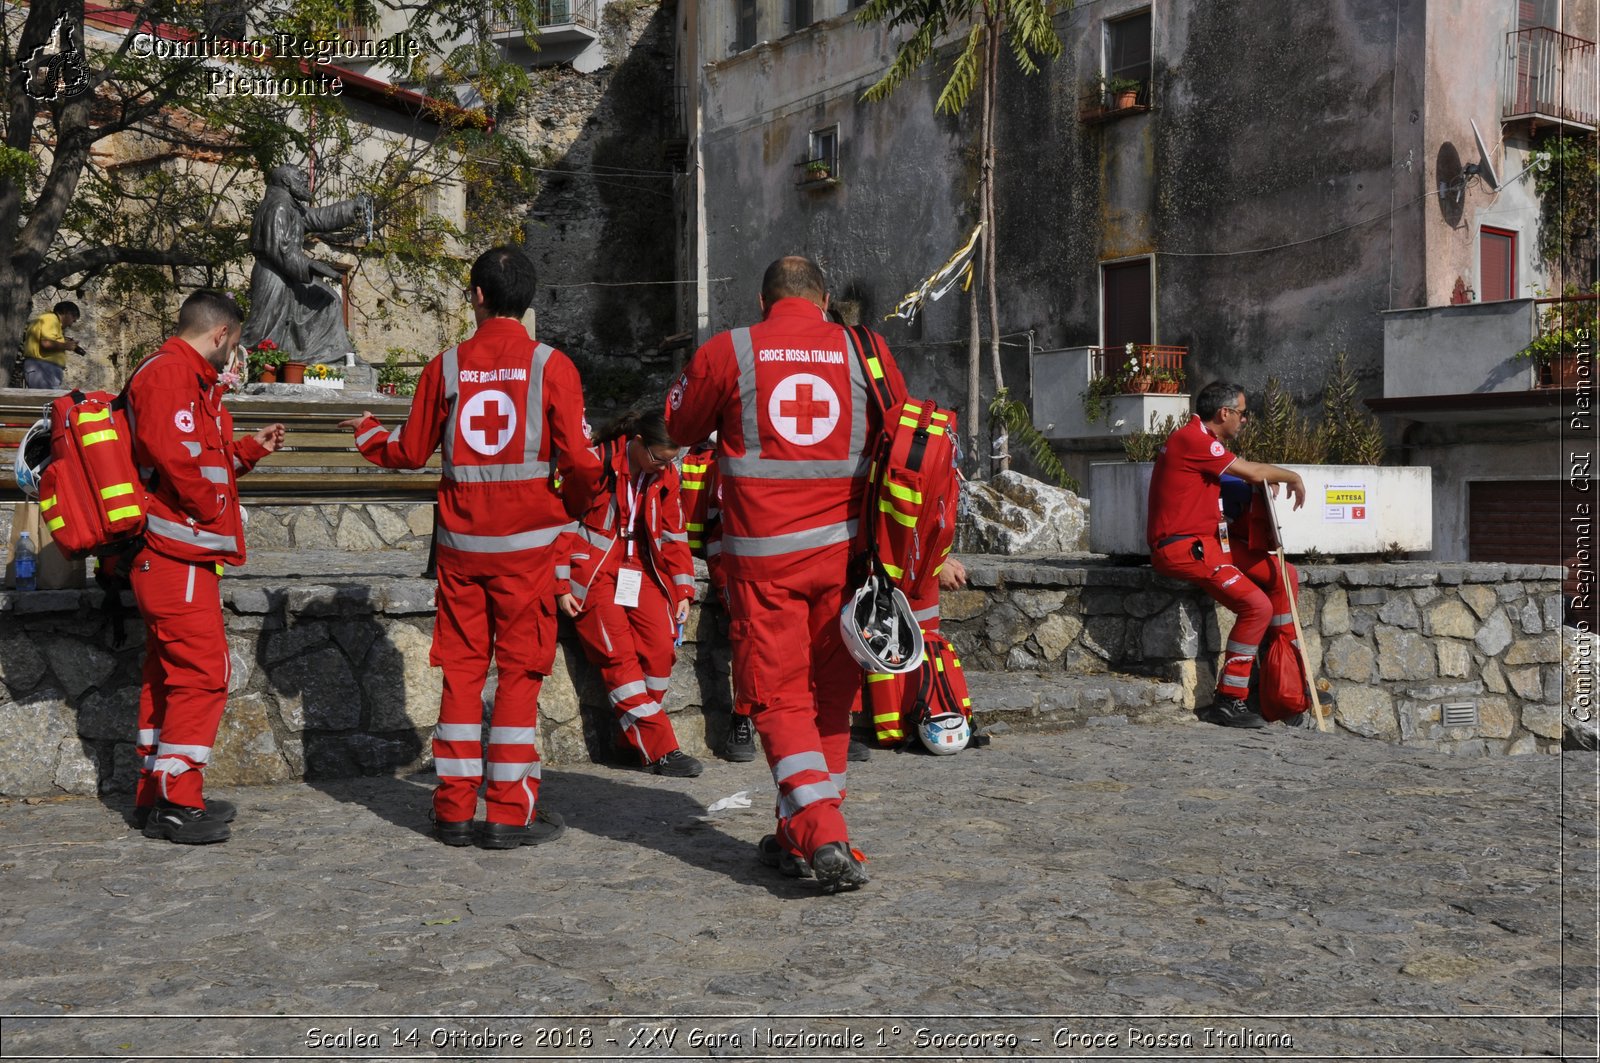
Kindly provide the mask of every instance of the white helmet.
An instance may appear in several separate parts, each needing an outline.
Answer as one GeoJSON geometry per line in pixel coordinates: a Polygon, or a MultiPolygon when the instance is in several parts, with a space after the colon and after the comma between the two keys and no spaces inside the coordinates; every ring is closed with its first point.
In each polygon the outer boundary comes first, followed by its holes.
{"type": "Polygon", "coordinates": [[[971,737],[970,721],[957,711],[925,715],[917,725],[917,734],[923,745],[934,755],[947,755],[957,753],[966,748],[971,737]]]}
{"type": "Polygon", "coordinates": [[[868,672],[876,674],[902,674],[911,672],[921,665],[924,653],[923,638],[908,601],[902,592],[874,573],[841,610],[840,626],[844,642],[852,657],[868,672]]]}
{"type": "Polygon", "coordinates": [[[47,417],[35,422],[24,436],[17,448],[15,463],[15,477],[18,487],[31,499],[39,498],[39,482],[45,468],[51,460],[50,427],[47,417]]]}

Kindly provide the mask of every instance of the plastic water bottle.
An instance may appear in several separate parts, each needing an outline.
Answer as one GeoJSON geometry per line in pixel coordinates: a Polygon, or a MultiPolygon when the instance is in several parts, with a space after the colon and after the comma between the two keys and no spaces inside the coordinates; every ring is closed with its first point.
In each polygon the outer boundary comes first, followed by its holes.
{"type": "Polygon", "coordinates": [[[14,557],[16,589],[20,591],[32,591],[36,589],[36,551],[28,533],[20,532],[14,557]]]}

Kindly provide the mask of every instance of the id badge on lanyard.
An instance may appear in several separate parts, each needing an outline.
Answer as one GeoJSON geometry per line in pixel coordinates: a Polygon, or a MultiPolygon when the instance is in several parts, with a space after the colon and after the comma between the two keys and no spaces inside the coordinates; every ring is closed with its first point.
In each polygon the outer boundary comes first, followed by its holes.
{"type": "Polygon", "coordinates": [[[643,576],[642,569],[631,563],[624,563],[617,573],[614,603],[620,607],[627,608],[634,608],[638,606],[643,576]]]}
{"type": "Polygon", "coordinates": [[[623,534],[626,542],[625,558],[618,571],[614,601],[619,607],[634,608],[638,606],[643,577],[643,573],[635,552],[635,538],[640,495],[635,484],[630,481],[626,486],[629,514],[623,534]]]}

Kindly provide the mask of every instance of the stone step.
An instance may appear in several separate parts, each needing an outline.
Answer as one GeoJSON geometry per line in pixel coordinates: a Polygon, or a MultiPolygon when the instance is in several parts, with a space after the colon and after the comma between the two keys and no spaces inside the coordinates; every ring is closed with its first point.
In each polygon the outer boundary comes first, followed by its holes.
{"type": "Polygon", "coordinates": [[[1095,724],[1193,722],[1193,713],[1183,705],[1183,690],[1180,684],[1119,673],[1070,674],[1062,672],[970,671],[966,672],[976,725],[993,733],[1058,731],[1095,724]]]}

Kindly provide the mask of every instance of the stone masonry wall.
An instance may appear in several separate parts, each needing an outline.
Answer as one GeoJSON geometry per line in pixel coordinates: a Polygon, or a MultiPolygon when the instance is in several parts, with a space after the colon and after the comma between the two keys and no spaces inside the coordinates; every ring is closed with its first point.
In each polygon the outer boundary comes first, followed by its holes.
{"type": "MultiPolygon", "coordinates": [[[[1563,740],[1561,604],[1557,569],[1525,566],[1404,564],[1304,569],[1300,611],[1309,649],[1337,699],[1336,724],[1346,733],[1467,754],[1555,752],[1563,740]],[[1442,706],[1462,701],[1477,705],[1477,727],[1443,727],[1442,706]]],[[[329,576],[341,552],[288,554],[297,577],[242,576],[222,582],[231,661],[230,698],[209,777],[216,783],[240,784],[411,770],[426,767],[440,693],[440,671],[430,666],[434,584],[406,576],[329,576]]],[[[1208,697],[1231,616],[1186,585],[1158,577],[1147,567],[1116,567],[1100,561],[971,558],[972,587],[943,596],[944,627],[970,671],[1149,675],[1180,684],[1189,700],[1208,697]]],[[[99,611],[103,595],[91,589],[0,595],[0,795],[129,791],[143,628],[133,617],[127,646],[113,651],[99,611]]],[[[554,671],[543,687],[539,728],[543,757],[551,763],[614,759],[612,714],[602,686],[564,617],[554,671]]],[[[695,608],[666,701],[683,748],[698,756],[721,744],[731,703],[730,654],[722,612],[695,608]]],[[[391,552],[390,571],[406,573],[421,554],[391,552]]],[[[1004,697],[1004,679],[984,687],[1004,697]]]]}
{"type": "MultiPolygon", "coordinates": [[[[1415,562],[1302,568],[1299,612],[1310,657],[1337,701],[1335,721],[1343,730],[1368,737],[1465,753],[1559,751],[1562,740],[1562,607],[1558,567],[1415,562]],[[1442,705],[1475,702],[1480,719],[1476,728],[1442,726],[1442,705]]],[[[969,670],[1119,672],[1154,676],[1183,685],[1189,705],[1208,702],[1216,682],[1215,666],[1234,616],[1186,584],[1158,576],[1149,567],[1120,567],[1079,560],[1045,562],[987,560],[969,564],[972,587],[942,597],[943,626],[969,670]]]]}
{"type": "MultiPolygon", "coordinates": [[[[438,715],[442,673],[429,663],[435,605],[432,581],[389,577],[356,582],[312,582],[316,578],[269,587],[249,579],[223,580],[224,608],[230,651],[230,697],[207,778],[222,784],[249,784],[415,770],[431,762],[429,740],[438,715]]],[[[131,791],[136,771],[133,742],[139,692],[143,628],[132,614],[124,648],[112,651],[100,610],[103,594],[94,590],[4,592],[0,601],[0,795],[131,791]]],[[[597,673],[586,661],[569,621],[562,617],[555,666],[541,693],[539,728],[543,757],[552,763],[613,759],[609,703],[597,673]]],[[[706,741],[721,742],[731,706],[730,655],[721,613],[694,611],[667,698],[684,749],[706,756],[706,741]]],[[[318,571],[318,554],[306,554],[306,572],[318,571]]],[[[484,698],[493,698],[493,671],[484,698]]]]}

